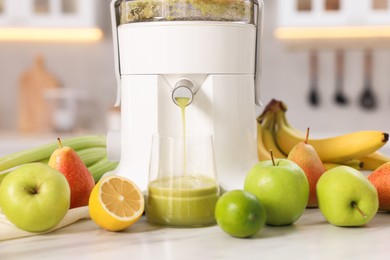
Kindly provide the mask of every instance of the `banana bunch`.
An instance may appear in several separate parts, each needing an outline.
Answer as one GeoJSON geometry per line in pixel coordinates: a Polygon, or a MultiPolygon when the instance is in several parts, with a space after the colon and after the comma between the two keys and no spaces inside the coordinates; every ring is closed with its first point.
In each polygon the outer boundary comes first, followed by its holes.
{"type": "MultiPolygon", "coordinates": [[[[106,146],[106,137],[101,135],[91,135],[89,136],[82,136],[66,138],[62,140],[63,146],[69,146],[75,150],[90,171],[95,181],[98,182],[102,175],[107,172],[116,168],[119,163],[109,161],[107,157],[106,146]]],[[[51,143],[10,154],[0,157],[0,183],[8,173],[12,171],[16,167],[27,163],[38,162],[47,163],[53,151],[58,148],[58,144],[56,140],[51,143]]]]}
{"type": "MultiPolygon", "coordinates": [[[[317,152],[325,167],[329,169],[338,165],[347,165],[357,169],[368,170],[374,170],[385,162],[390,161],[390,157],[388,157],[378,151],[381,147],[387,143],[389,136],[388,134],[380,131],[358,131],[333,137],[318,139],[309,139],[309,144],[313,146],[317,152]]],[[[289,124],[286,117],[287,107],[281,101],[273,100],[265,107],[263,112],[257,119],[258,156],[259,160],[267,160],[271,158],[270,150],[275,158],[286,158],[293,147],[300,142],[305,140],[306,134],[289,124]]]]}

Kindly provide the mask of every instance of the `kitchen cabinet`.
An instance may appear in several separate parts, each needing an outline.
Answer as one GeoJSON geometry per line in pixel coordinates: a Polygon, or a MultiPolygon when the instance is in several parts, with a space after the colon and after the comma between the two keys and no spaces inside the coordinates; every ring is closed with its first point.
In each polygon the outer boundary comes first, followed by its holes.
{"type": "Polygon", "coordinates": [[[92,27],[96,26],[96,3],[92,0],[0,0],[0,27],[92,27]]]}
{"type": "Polygon", "coordinates": [[[390,26],[390,11],[389,0],[306,0],[289,0],[285,1],[279,1],[278,6],[278,26],[285,27],[302,27],[325,26],[343,26],[347,27],[358,26],[390,26]]]}
{"type": "Polygon", "coordinates": [[[39,42],[48,41],[65,42],[98,41],[102,39],[103,33],[99,27],[98,6],[93,0],[0,0],[0,41],[32,41],[39,42]]]}
{"type": "Polygon", "coordinates": [[[327,48],[331,47],[336,48],[345,46],[350,47],[369,47],[388,48],[390,40],[390,0],[293,0],[279,1],[277,11],[277,27],[275,31],[275,36],[287,43],[299,45],[306,47],[313,47],[314,42],[327,48]]]}

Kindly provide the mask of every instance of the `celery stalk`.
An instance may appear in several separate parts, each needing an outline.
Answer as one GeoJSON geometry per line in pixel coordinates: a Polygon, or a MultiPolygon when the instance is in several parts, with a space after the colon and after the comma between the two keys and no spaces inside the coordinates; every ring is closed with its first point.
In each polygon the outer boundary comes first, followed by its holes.
{"type": "MultiPolygon", "coordinates": [[[[89,147],[91,148],[79,149],[81,150],[76,150],[76,152],[80,158],[84,163],[87,167],[88,167],[95,163],[107,155],[106,148],[104,147],[89,147]]],[[[49,163],[50,157],[39,161],[40,162],[47,164],[49,163]]]]}
{"type": "Polygon", "coordinates": [[[118,165],[118,162],[113,162],[108,160],[107,155],[100,160],[94,164],[89,167],[88,168],[93,177],[95,181],[96,184],[104,174],[110,171],[115,169],[118,165]]]}
{"type": "MultiPolygon", "coordinates": [[[[57,139],[51,143],[33,148],[0,157],[0,172],[26,163],[30,163],[44,160],[49,158],[54,150],[58,148],[58,144],[57,139]]],[[[62,140],[63,145],[72,147],[74,150],[78,150],[93,147],[106,147],[106,137],[101,135],[91,135],[89,136],[82,136],[76,137],[66,138],[62,140]]]]}
{"type": "Polygon", "coordinates": [[[105,147],[90,147],[92,148],[88,148],[79,150],[76,151],[80,158],[84,163],[87,167],[88,167],[94,164],[100,160],[104,158],[103,157],[107,156],[107,152],[105,147]]]}

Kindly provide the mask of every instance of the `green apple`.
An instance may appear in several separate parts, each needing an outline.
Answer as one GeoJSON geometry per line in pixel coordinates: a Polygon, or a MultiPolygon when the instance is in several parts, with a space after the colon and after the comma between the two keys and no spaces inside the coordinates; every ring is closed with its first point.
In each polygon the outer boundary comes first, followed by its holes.
{"type": "Polygon", "coordinates": [[[309,194],[309,184],[306,176],[303,170],[294,162],[286,159],[275,159],[274,162],[271,160],[262,161],[253,166],[246,176],[244,183],[244,190],[251,192],[256,195],[259,200],[263,203],[266,211],[266,224],[275,226],[288,225],[294,223],[303,213],[307,205],[309,194]]]}
{"type": "Polygon", "coordinates": [[[377,213],[379,204],[377,191],[375,187],[360,171],[348,166],[338,166],[327,171],[321,176],[317,184],[317,196],[320,210],[329,223],[338,226],[360,226],[369,222],[377,213]]]}
{"type": "Polygon", "coordinates": [[[70,203],[70,188],[68,183],[63,174],[43,163],[29,163],[19,167],[5,177],[0,186],[0,207],[7,219],[21,229],[32,232],[41,232],[46,231],[56,226],[63,218],[69,209],[70,203]]]}

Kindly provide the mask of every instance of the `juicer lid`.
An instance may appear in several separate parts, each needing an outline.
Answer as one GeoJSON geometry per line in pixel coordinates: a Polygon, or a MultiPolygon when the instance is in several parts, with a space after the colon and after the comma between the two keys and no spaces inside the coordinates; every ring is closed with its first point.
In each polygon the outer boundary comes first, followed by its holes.
{"type": "Polygon", "coordinates": [[[257,12],[258,0],[119,0],[114,4],[120,17],[119,24],[133,23],[135,22],[168,21],[219,21],[238,22],[257,25],[257,12]]]}
{"type": "Polygon", "coordinates": [[[228,22],[246,24],[255,26],[257,30],[256,37],[256,63],[254,79],[255,83],[255,101],[257,105],[262,105],[260,94],[261,70],[261,45],[263,32],[264,12],[264,4],[263,0],[111,0],[110,8],[113,39],[115,65],[115,74],[117,81],[117,98],[115,106],[120,106],[121,98],[121,69],[119,56],[118,29],[123,25],[140,22],[153,22],[166,21],[165,25],[171,21],[203,21],[210,22],[214,21],[223,23],[228,22]],[[149,13],[144,11],[149,9],[149,13]],[[148,7],[146,10],[143,6],[148,7]]]}

